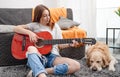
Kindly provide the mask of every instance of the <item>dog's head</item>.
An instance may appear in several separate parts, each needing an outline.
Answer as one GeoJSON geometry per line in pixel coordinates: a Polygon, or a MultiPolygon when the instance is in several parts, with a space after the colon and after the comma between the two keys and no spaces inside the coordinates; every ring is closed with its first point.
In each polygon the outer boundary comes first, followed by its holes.
{"type": "Polygon", "coordinates": [[[104,47],[104,45],[100,43],[98,46],[98,43],[94,45],[89,47],[87,50],[86,57],[87,55],[86,62],[87,60],[87,64],[90,68],[91,69],[95,71],[99,71],[103,68],[107,66],[108,66],[109,61],[108,57],[107,53],[108,54],[107,52],[109,52],[108,49],[104,49],[107,47],[104,47]]]}

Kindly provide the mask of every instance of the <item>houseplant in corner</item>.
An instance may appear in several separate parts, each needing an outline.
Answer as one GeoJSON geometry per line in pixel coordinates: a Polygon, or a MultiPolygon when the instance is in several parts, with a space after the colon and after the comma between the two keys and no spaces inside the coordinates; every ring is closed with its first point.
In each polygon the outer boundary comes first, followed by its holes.
{"type": "Polygon", "coordinates": [[[120,6],[115,12],[120,18],[120,6]]]}

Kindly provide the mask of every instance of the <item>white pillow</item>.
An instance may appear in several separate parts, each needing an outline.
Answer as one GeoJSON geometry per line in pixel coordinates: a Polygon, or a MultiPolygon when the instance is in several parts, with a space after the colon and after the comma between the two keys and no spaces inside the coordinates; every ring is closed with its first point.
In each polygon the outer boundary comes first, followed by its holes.
{"type": "Polygon", "coordinates": [[[62,29],[66,29],[70,28],[74,26],[79,26],[81,24],[79,23],[74,21],[67,18],[61,17],[60,17],[59,21],[57,23],[60,27],[62,29]]]}
{"type": "Polygon", "coordinates": [[[16,25],[0,25],[0,33],[4,33],[15,32],[13,30],[15,26],[16,25]]]}

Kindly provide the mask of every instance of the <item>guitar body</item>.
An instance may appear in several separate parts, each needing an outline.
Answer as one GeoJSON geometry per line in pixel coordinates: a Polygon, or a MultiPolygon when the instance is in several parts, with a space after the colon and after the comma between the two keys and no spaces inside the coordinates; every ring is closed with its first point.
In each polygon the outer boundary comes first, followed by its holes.
{"type": "MultiPolygon", "coordinates": [[[[31,46],[35,46],[35,44],[30,42],[29,37],[30,36],[19,34],[16,33],[16,35],[15,33],[12,41],[11,49],[12,51],[12,55],[17,59],[25,59],[26,57],[26,52],[28,47],[31,46]]],[[[48,44],[50,45],[45,45],[38,47],[37,48],[40,53],[44,55],[50,53],[51,49],[52,49],[52,45],[48,44]]],[[[39,39],[46,40],[52,39],[52,37],[50,33],[46,31],[44,32],[35,33],[41,38],[39,39]]]]}

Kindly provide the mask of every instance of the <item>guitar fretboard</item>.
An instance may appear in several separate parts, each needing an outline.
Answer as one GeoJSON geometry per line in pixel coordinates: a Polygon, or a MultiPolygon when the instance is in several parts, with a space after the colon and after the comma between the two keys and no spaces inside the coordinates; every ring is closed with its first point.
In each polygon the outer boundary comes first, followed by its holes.
{"type": "Polygon", "coordinates": [[[72,40],[75,40],[79,42],[79,43],[88,44],[95,44],[96,42],[97,41],[93,38],[75,38],[73,39],[59,39],[45,40],[38,40],[40,41],[36,44],[42,45],[47,44],[59,44],[72,43],[72,40]]]}

